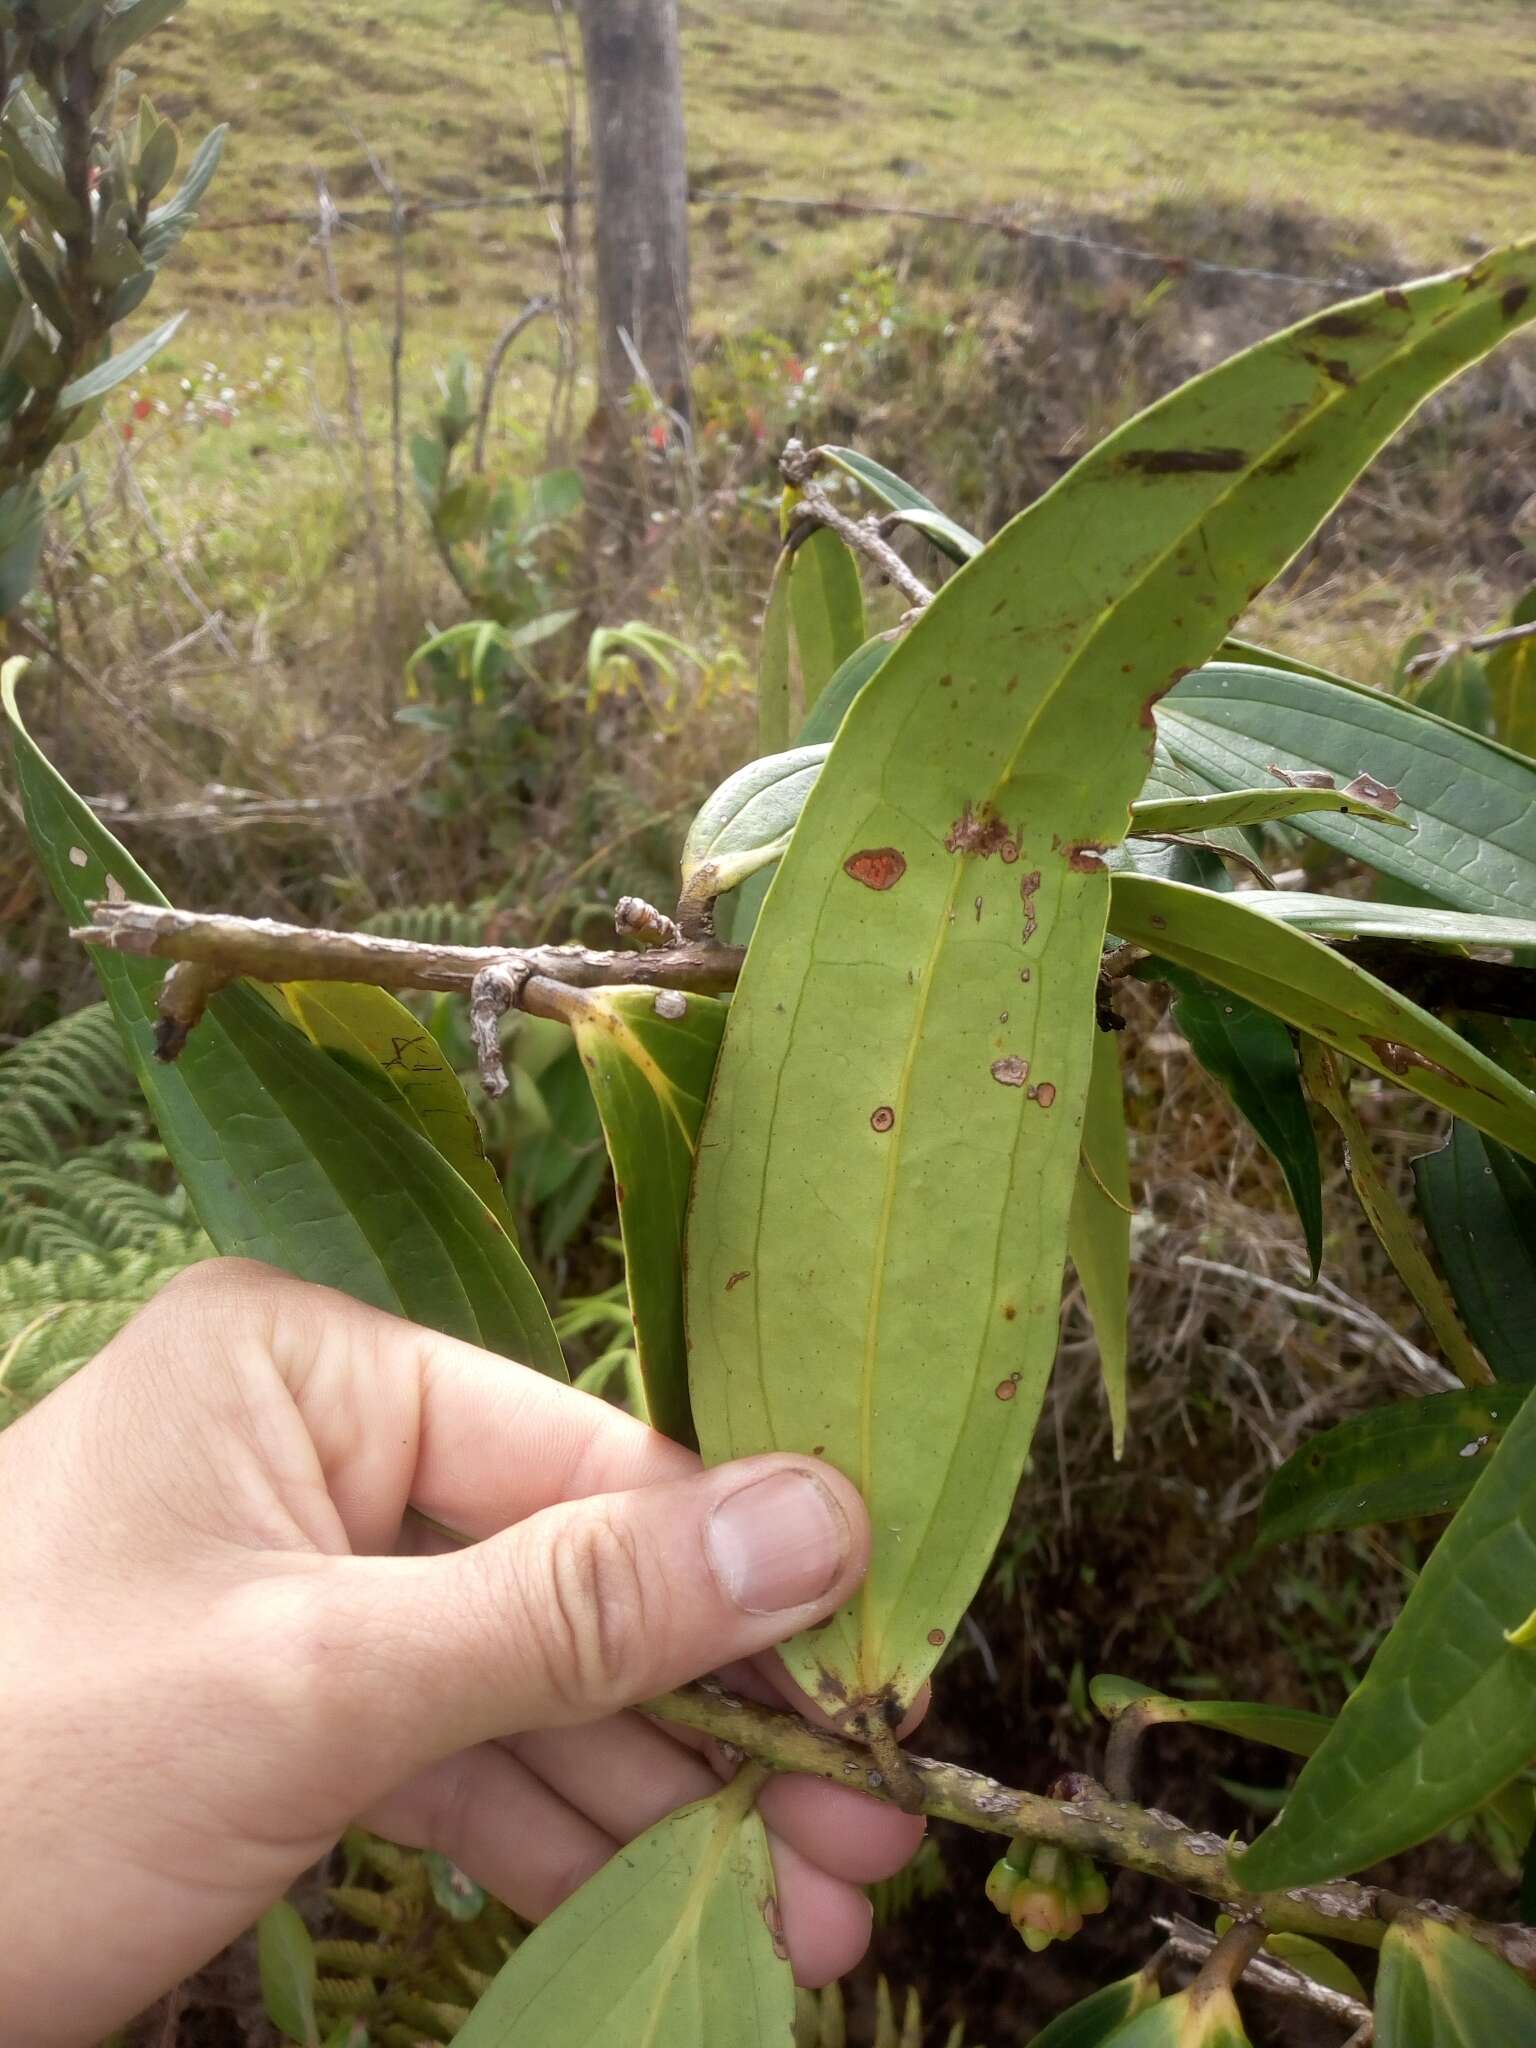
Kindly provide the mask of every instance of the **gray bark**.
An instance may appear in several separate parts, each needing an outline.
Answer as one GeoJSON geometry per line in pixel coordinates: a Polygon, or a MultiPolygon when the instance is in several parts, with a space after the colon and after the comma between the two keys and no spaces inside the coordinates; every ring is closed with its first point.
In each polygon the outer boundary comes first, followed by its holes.
{"type": "Polygon", "coordinates": [[[626,333],[660,398],[685,416],[689,410],[689,302],[687,184],[677,0],[577,0],[585,63],[595,198],[594,246],[597,288],[600,393],[605,407],[619,408],[639,378],[622,336],[626,333]]]}

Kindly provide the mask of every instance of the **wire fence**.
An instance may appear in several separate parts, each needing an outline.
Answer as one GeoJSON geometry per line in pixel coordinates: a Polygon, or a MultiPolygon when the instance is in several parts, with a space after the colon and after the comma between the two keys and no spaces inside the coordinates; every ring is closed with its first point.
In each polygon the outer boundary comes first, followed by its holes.
{"type": "MultiPolygon", "coordinates": [[[[690,206],[765,211],[847,220],[866,219],[952,228],[1011,241],[1077,249],[1156,269],[1171,277],[1193,274],[1288,286],[1328,294],[1389,286],[1398,279],[1358,270],[1347,276],[1327,276],[1219,260],[1176,249],[1143,247],[1035,218],[1019,221],[1003,210],[977,213],[912,205],[870,198],[704,188],[689,192],[690,206]]],[[[528,188],[442,198],[396,196],[389,203],[347,207],[325,198],[309,206],[197,221],[199,229],[227,234],[292,227],[356,229],[406,235],[443,217],[501,211],[550,209],[566,218],[593,198],[590,186],[528,188]]]]}

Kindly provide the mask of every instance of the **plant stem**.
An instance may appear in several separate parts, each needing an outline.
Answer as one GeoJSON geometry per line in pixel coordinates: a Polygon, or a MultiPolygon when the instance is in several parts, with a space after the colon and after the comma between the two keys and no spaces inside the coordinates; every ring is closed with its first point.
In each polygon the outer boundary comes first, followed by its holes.
{"type": "MultiPolygon", "coordinates": [[[[1259,1923],[1268,1932],[1291,1932],[1378,1948],[1392,1922],[1408,1911],[1423,1913],[1473,1939],[1527,1978],[1536,1981],[1536,1928],[1490,1923],[1441,1905],[1415,1902],[1387,1890],[1346,1880],[1263,1895],[1246,1891],[1230,1867],[1228,1841],[1193,1829],[1163,1811],[1112,1799],[1099,1788],[1077,1783],[1071,1799],[1057,1800],[1026,1792],[948,1762],[908,1755],[917,1809],[935,1818],[1006,1837],[1019,1834],[1172,1883],[1259,1923]]],[[[733,1696],[710,1680],[645,1703],[642,1711],[664,1721],[687,1725],[776,1770],[812,1775],[890,1799],[892,1792],[868,1749],[824,1729],[733,1696]]]]}
{"type": "Polygon", "coordinates": [[[500,970],[518,986],[516,1006],[538,1016],[564,1016],[563,988],[635,985],[715,994],[735,987],[744,952],[715,942],[667,945],[644,951],[593,951],[579,946],[473,947],[437,945],[126,902],[103,902],[90,905],[91,924],[71,933],[82,944],[183,963],[168,976],[161,1009],[169,1028],[165,1057],[175,1057],[213,988],[243,976],[267,982],[314,979],[360,982],[393,989],[432,990],[471,995],[478,977],[488,969],[500,970]]]}

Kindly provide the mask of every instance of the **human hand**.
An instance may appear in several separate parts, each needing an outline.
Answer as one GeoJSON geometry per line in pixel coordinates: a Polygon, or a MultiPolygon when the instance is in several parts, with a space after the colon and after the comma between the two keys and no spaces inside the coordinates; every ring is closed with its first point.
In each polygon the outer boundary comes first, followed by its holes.
{"type": "MultiPolygon", "coordinates": [[[[804,1705],[768,1648],[844,1603],[867,1566],[868,1519],[852,1485],[813,1459],[773,1455],[702,1472],[695,1457],[603,1403],[487,1354],[246,1261],[210,1261],[175,1281],[72,1381],[0,1438],[0,1792],[7,1841],[0,1876],[0,1998],[7,2048],[80,2048],[119,2024],[248,1926],[354,1819],[400,1842],[440,1850],[520,1914],[539,1919],[664,1812],[710,1791],[730,1768],[701,1740],[620,1710],[715,1668],[739,1689],[804,1705]],[[470,1547],[425,1555],[406,1506],[471,1538],[470,1547]]],[[[782,1776],[763,1791],[790,1954],[801,1982],[819,1984],[853,1966],[867,1943],[870,1910],[859,1886],[900,1867],[916,1847],[922,1824],[842,1787],[782,1776]]]]}

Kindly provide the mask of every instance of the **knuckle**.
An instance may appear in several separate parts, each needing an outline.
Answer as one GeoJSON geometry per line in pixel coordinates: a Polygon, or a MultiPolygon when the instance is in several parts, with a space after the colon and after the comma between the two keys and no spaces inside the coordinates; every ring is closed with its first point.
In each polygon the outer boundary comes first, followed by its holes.
{"type": "Polygon", "coordinates": [[[642,1665],[648,1636],[646,1573],[631,1528],[622,1520],[589,1507],[565,1520],[548,1551],[544,1640],[551,1688],[569,1712],[589,1715],[612,1711],[645,1690],[642,1665]]]}

